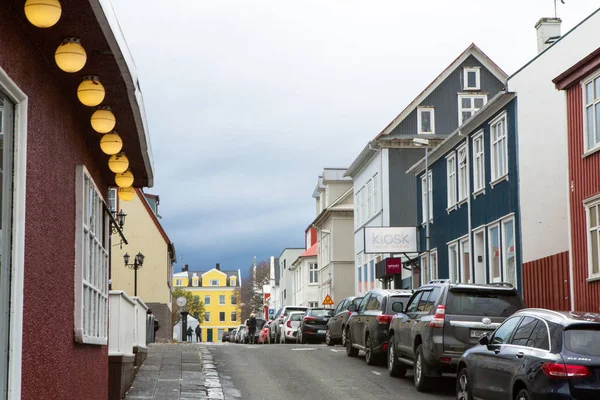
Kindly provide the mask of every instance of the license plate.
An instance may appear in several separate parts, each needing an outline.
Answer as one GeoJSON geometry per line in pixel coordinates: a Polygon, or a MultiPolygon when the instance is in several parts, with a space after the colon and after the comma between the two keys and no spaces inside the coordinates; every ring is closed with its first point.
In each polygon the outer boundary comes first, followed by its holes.
{"type": "Polygon", "coordinates": [[[473,338],[479,338],[484,335],[485,335],[492,331],[484,330],[471,330],[470,332],[470,336],[473,338]]]}
{"type": "Polygon", "coordinates": [[[324,330],[318,330],[317,333],[320,334],[324,334],[327,332],[324,330]]]}

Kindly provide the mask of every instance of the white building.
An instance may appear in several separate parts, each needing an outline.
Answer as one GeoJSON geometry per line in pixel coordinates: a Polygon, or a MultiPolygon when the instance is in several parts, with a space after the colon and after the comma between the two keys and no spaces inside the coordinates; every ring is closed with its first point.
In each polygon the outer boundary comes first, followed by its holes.
{"type": "Polygon", "coordinates": [[[279,257],[270,256],[270,297],[268,302],[269,312],[268,310],[269,316],[274,315],[281,306],[280,285],[280,275],[281,271],[279,265],[279,257]]]}
{"type": "Polygon", "coordinates": [[[317,254],[316,231],[312,227],[306,230],[306,248],[292,264],[289,269],[293,276],[293,305],[311,307],[317,307],[322,303],[319,301],[318,280],[318,271],[317,254]]]}
{"type": "MultiPolygon", "coordinates": [[[[279,298],[278,303],[279,307],[294,305],[295,298],[294,297],[294,273],[290,269],[292,265],[298,258],[301,254],[305,252],[306,248],[285,248],[278,258],[279,260],[280,277],[279,284],[279,298]]],[[[277,312],[276,308],[275,312],[277,312]]]]}

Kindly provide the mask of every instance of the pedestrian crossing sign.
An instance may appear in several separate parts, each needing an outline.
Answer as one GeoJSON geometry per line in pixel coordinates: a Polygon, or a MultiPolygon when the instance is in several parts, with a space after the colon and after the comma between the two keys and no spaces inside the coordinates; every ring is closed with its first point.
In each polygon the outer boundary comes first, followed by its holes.
{"type": "Polygon", "coordinates": [[[330,305],[334,305],[334,303],[330,295],[326,295],[326,296],[322,304],[323,306],[330,305]]]}

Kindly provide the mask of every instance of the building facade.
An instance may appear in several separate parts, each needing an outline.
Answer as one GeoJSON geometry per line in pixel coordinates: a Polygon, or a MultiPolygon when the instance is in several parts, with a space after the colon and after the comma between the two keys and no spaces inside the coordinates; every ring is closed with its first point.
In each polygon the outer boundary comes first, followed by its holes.
{"type": "MultiPolygon", "coordinates": [[[[290,269],[292,265],[306,250],[305,248],[285,248],[278,258],[279,260],[280,275],[279,296],[279,302],[278,300],[279,307],[295,305],[295,301],[294,272],[290,269]]],[[[277,312],[276,308],[275,312],[277,312]]]]}
{"type": "Polygon", "coordinates": [[[318,307],[320,304],[318,296],[319,294],[319,277],[318,273],[319,269],[317,259],[317,246],[316,230],[313,228],[308,228],[305,233],[306,248],[291,265],[289,269],[293,277],[293,305],[309,307],[318,307]]]}

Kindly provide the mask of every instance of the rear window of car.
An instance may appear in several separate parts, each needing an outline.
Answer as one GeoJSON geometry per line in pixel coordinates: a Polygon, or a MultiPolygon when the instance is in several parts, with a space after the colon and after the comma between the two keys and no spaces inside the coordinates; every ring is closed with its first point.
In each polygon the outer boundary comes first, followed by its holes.
{"type": "Polygon", "coordinates": [[[385,314],[391,315],[402,312],[406,306],[411,296],[390,296],[387,300],[386,309],[385,314]]]}
{"type": "Polygon", "coordinates": [[[446,306],[446,314],[455,315],[476,315],[498,317],[507,317],[519,310],[523,308],[522,302],[516,293],[473,291],[459,291],[451,290],[448,295],[446,306]]]}
{"type": "Polygon", "coordinates": [[[302,320],[303,314],[298,313],[294,313],[290,315],[290,320],[294,321],[298,321],[302,320]]]}
{"type": "Polygon", "coordinates": [[[332,316],[334,310],[330,309],[314,309],[310,311],[310,315],[313,316],[319,317],[328,316],[332,316]]]}
{"type": "Polygon", "coordinates": [[[258,319],[257,320],[257,326],[256,324],[257,329],[261,329],[266,323],[266,320],[258,319]]]}
{"type": "Polygon", "coordinates": [[[569,329],[564,332],[564,344],[565,348],[572,352],[579,354],[586,355],[600,356],[600,346],[597,345],[600,343],[600,327],[589,328],[583,327],[578,327],[576,328],[569,329]]]}
{"type": "Polygon", "coordinates": [[[290,314],[292,312],[305,312],[306,310],[306,308],[286,308],[284,312],[285,317],[286,316],[290,314]]]}

